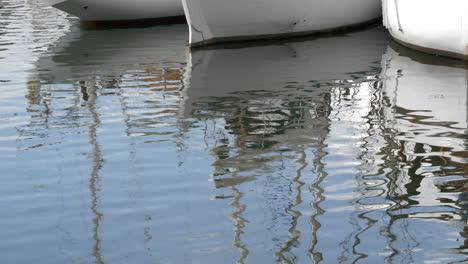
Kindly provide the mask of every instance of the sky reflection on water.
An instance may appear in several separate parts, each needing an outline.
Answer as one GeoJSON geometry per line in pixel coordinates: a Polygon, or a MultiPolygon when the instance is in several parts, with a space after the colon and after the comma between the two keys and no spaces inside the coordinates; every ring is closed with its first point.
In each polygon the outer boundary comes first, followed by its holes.
{"type": "Polygon", "coordinates": [[[186,48],[187,32],[185,24],[127,29],[82,29],[73,18],[31,0],[20,3],[6,1],[1,9],[0,60],[5,67],[0,72],[0,150],[2,183],[0,205],[4,217],[0,220],[1,248],[4,263],[27,263],[34,261],[54,263],[359,263],[461,263],[466,260],[468,241],[467,212],[468,117],[467,68],[463,62],[439,58],[411,51],[391,42],[381,27],[322,37],[190,51],[186,48]]]}

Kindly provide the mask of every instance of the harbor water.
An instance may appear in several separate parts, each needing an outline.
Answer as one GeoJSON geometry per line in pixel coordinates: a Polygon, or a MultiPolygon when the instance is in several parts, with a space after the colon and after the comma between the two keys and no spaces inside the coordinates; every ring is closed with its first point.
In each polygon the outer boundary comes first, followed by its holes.
{"type": "Polygon", "coordinates": [[[251,42],[191,50],[187,47],[188,29],[186,24],[177,24],[124,28],[90,28],[82,26],[77,19],[45,5],[38,0],[1,0],[0,8],[0,263],[168,263],[466,263],[468,256],[468,70],[466,62],[428,55],[413,51],[394,43],[380,24],[349,32],[280,41],[251,42]]]}

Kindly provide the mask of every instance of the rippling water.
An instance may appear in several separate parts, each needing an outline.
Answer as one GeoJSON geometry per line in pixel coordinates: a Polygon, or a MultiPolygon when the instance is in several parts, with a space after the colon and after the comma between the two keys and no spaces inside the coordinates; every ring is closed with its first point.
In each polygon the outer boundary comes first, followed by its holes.
{"type": "Polygon", "coordinates": [[[461,62],[421,54],[392,43],[381,27],[315,38],[296,39],[290,42],[274,42],[227,46],[190,52],[186,47],[188,31],[184,24],[136,28],[92,29],[80,27],[78,21],[35,0],[5,0],[0,3],[0,171],[3,180],[0,186],[0,249],[1,263],[461,263],[468,260],[468,122],[467,65],[461,62]]]}

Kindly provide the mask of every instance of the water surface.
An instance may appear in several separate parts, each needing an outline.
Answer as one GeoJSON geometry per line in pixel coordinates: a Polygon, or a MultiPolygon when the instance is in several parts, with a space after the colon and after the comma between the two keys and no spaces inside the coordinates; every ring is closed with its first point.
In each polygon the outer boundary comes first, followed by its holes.
{"type": "Polygon", "coordinates": [[[2,263],[417,263],[461,263],[467,260],[468,234],[467,219],[468,117],[467,68],[463,62],[435,57],[411,51],[390,41],[384,29],[378,26],[352,32],[290,41],[233,45],[190,52],[187,48],[188,30],[184,24],[136,28],[92,29],[80,27],[78,21],[35,0],[19,1],[6,0],[0,4],[0,158],[1,192],[0,247],[2,263]]]}

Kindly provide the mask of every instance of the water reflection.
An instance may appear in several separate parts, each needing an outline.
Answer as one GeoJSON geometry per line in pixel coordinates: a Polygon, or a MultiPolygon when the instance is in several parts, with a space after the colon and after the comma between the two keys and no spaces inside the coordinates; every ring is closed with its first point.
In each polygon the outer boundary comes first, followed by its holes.
{"type": "MultiPolygon", "coordinates": [[[[423,220],[438,223],[442,221],[466,230],[466,199],[467,175],[468,127],[467,66],[463,62],[441,59],[413,52],[396,45],[391,45],[382,59],[383,91],[392,107],[385,113],[389,139],[387,151],[392,162],[398,170],[391,174],[388,193],[388,198],[396,203],[387,213],[391,218],[388,229],[394,238],[390,246],[396,250],[410,252],[428,248],[433,243],[427,242],[427,234],[421,234],[413,227],[423,220]],[[401,244],[396,239],[406,238],[406,244],[401,244]]],[[[464,240],[463,245],[447,245],[445,252],[433,253],[435,261],[455,263],[464,259],[453,256],[444,256],[443,253],[466,254],[466,235],[462,230],[456,240],[464,240]]],[[[409,253],[409,258],[417,258],[420,253],[409,253]]],[[[393,261],[400,261],[401,256],[391,255],[393,261]]]]}
{"type": "MultiPolygon", "coordinates": [[[[379,28],[342,36],[253,47],[230,47],[222,49],[196,51],[192,53],[188,87],[185,91],[184,115],[199,120],[206,125],[204,139],[214,158],[212,177],[217,189],[231,186],[233,198],[245,200],[243,208],[232,212],[237,216],[240,211],[249,222],[242,225],[243,230],[234,227],[235,246],[239,245],[238,239],[243,239],[239,262],[246,260],[253,262],[260,261],[257,256],[245,255],[251,252],[258,252],[254,237],[248,235],[258,229],[266,230],[262,235],[269,242],[267,251],[273,253],[270,257],[262,256],[263,261],[290,263],[311,260],[315,262],[332,259],[333,254],[347,254],[331,247],[324,249],[322,244],[325,239],[320,235],[323,225],[322,221],[329,222],[321,203],[326,199],[324,183],[334,166],[340,167],[334,160],[340,155],[352,165],[360,134],[364,133],[362,126],[370,104],[367,97],[377,82],[379,64],[387,38],[379,28]],[[253,179],[254,192],[262,192],[255,196],[246,190],[253,179]],[[356,135],[348,137],[340,135],[347,130],[356,130],[356,135]],[[260,203],[264,214],[255,214],[258,208],[251,203],[260,203]],[[234,191],[233,184],[239,185],[234,191]],[[256,215],[253,219],[246,215],[256,215]]],[[[338,245],[340,235],[333,233],[338,245]]]]}
{"type": "Polygon", "coordinates": [[[462,261],[465,247],[453,245],[453,241],[466,237],[463,231],[453,232],[453,226],[465,228],[466,211],[465,206],[467,165],[467,73],[465,63],[411,52],[392,44],[382,56],[385,39],[377,29],[351,34],[344,39],[334,38],[252,47],[229,47],[222,49],[197,51],[191,54],[191,65],[185,97],[184,115],[198,120],[204,124],[204,139],[214,158],[212,177],[217,188],[230,187],[235,200],[246,200],[233,214],[243,213],[242,231],[236,224],[234,244],[239,248],[241,256],[238,261],[258,261],[248,253],[257,251],[254,238],[249,238],[249,225],[258,227],[260,221],[269,233],[263,234],[271,244],[269,249],[276,258],[271,260],[289,264],[302,261],[352,263],[360,261],[397,263],[462,261]],[[268,212],[264,218],[249,212],[252,202],[261,203],[268,212]],[[442,239],[440,233],[418,229],[419,219],[424,219],[426,225],[445,234],[442,239]],[[251,195],[244,184],[262,188],[262,196],[251,195]],[[382,61],[381,69],[372,62],[382,61]],[[435,239],[444,242],[431,243],[435,239]]]}
{"type": "Polygon", "coordinates": [[[57,12],[38,0],[17,1],[9,0],[5,0],[0,3],[0,58],[4,66],[0,74],[0,83],[10,83],[15,84],[20,78],[24,77],[24,70],[30,69],[30,62],[34,60],[33,55],[46,50],[48,45],[56,40],[68,30],[70,23],[66,18],[65,14],[57,12]]]}
{"type": "Polygon", "coordinates": [[[91,254],[95,259],[95,263],[102,264],[104,262],[101,256],[101,240],[99,236],[101,221],[103,214],[98,209],[98,184],[99,170],[102,166],[102,156],[100,147],[97,136],[97,129],[100,124],[99,117],[95,110],[95,107],[97,96],[95,87],[91,88],[89,94],[84,85],[81,91],[86,93],[86,97],[89,101],[88,108],[89,114],[90,112],[92,122],[89,126],[89,144],[93,147],[89,157],[92,163],[92,167],[89,182],[89,191],[91,195],[91,211],[93,215],[93,219],[92,236],[94,243],[91,254]]]}
{"type": "MultiPolygon", "coordinates": [[[[118,195],[106,195],[106,178],[110,178],[105,163],[112,171],[112,162],[120,160],[109,157],[109,153],[127,153],[131,160],[136,157],[137,144],[168,141],[178,130],[174,124],[177,117],[185,65],[185,24],[156,27],[121,29],[87,30],[76,25],[34,62],[35,70],[30,72],[26,85],[27,112],[31,114],[29,122],[17,126],[20,158],[36,157],[34,162],[26,167],[30,169],[43,160],[69,173],[68,180],[59,179],[57,186],[69,186],[73,189],[69,194],[49,192],[51,196],[61,195],[62,207],[70,208],[59,210],[57,229],[62,233],[64,247],[70,247],[73,243],[76,249],[56,258],[61,259],[71,255],[95,263],[107,263],[106,259],[113,259],[116,255],[104,255],[109,246],[105,243],[109,239],[104,232],[115,221],[114,213],[106,214],[106,203],[113,203],[118,195]],[[131,140],[110,146],[104,142],[121,132],[131,140]],[[82,187],[86,173],[88,177],[87,191],[90,196],[88,203],[84,197],[86,191],[82,188],[73,188],[67,181],[82,187]],[[54,157],[38,159],[36,154],[48,150],[59,154],[54,157]],[[81,198],[74,201],[64,201],[63,196],[81,198]],[[92,226],[72,224],[80,219],[92,226]],[[78,169],[74,172],[69,172],[74,167],[78,169]],[[91,243],[82,243],[89,238],[91,243]],[[66,218],[76,219],[71,221],[66,218]]],[[[147,250],[151,246],[151,212],[144,206],[139,217],[144,220],[144,246],[147,250]]],[[[38,181],[47,181],[56,173],[41,173],[38,181]]],[[[120,254],[136,254],[131,246],[120,254]]],[[[153,258],[150,250],[138,259],[153,258]]],[[[130,200],[137,196],[131,187],[130,200]]],[[[43,229],[50,229],[50,225],[42,224],[43,229]]],[[[59,171],[57,176],[62,178],[63,172],[59,171]]]]}
{"type": "Polygon", "coordinates": [[[8,158],[0,167],[11,171],[0,188],[12,217],[0,220],[0,231],[12,240],[0,244],[7,254],[6,262],[25,263],[35,259],[48,259],[50,263],[76,262],[95,263],[126,263],[130,260],[143,263],[422,263],[456,263],[466,259],[468,239],[467,214],[467,68],[463,63],[419,54],[389,43],[385,31],[379,27],[326,37],[193,51],[186,56],[186,25],[124,29],[88,30],[75,26],[39,53],[21,91],[12,100],[25,106],[20,114],[28,117],[19,122],[8,116],[0,121],[15,127],[12,135],[0,129],[0,137],[15,137],[15,161],[24,161],[21,166],[9,166],[8,158]],[[59,247],[52,257],[46,248],[59,247]]]}
{"type": "MultiPolygon", "coordinates": [[[[89,89],[96,90],[100,97],[116,97],[120,105],[120,112],[125,115],[128,136],[139,135],[158,135],[162,132],[156,131],[151,127],[166,126],[167,122],[157,122],[160,117],[176,115],[180,98],[179,92],[183,86],[182,80],[185,64],[185,24],[168,26],[124,29],[94,30],[85,30],[76,25],[40,58],[36,63],[36,71],[31,74],[26,97],[32,111],[39,111],[38,106],[42,104],[44,113],[66,111],[68,116],[72,119],[80,118],[81,105],[87,105],[90,98],[89,89]],[[54,105],[62,109],[48,109],[47,101],[65,101],[54,105]]],[[[59,122],[65,121],[61,115],[59,122]]]]}

